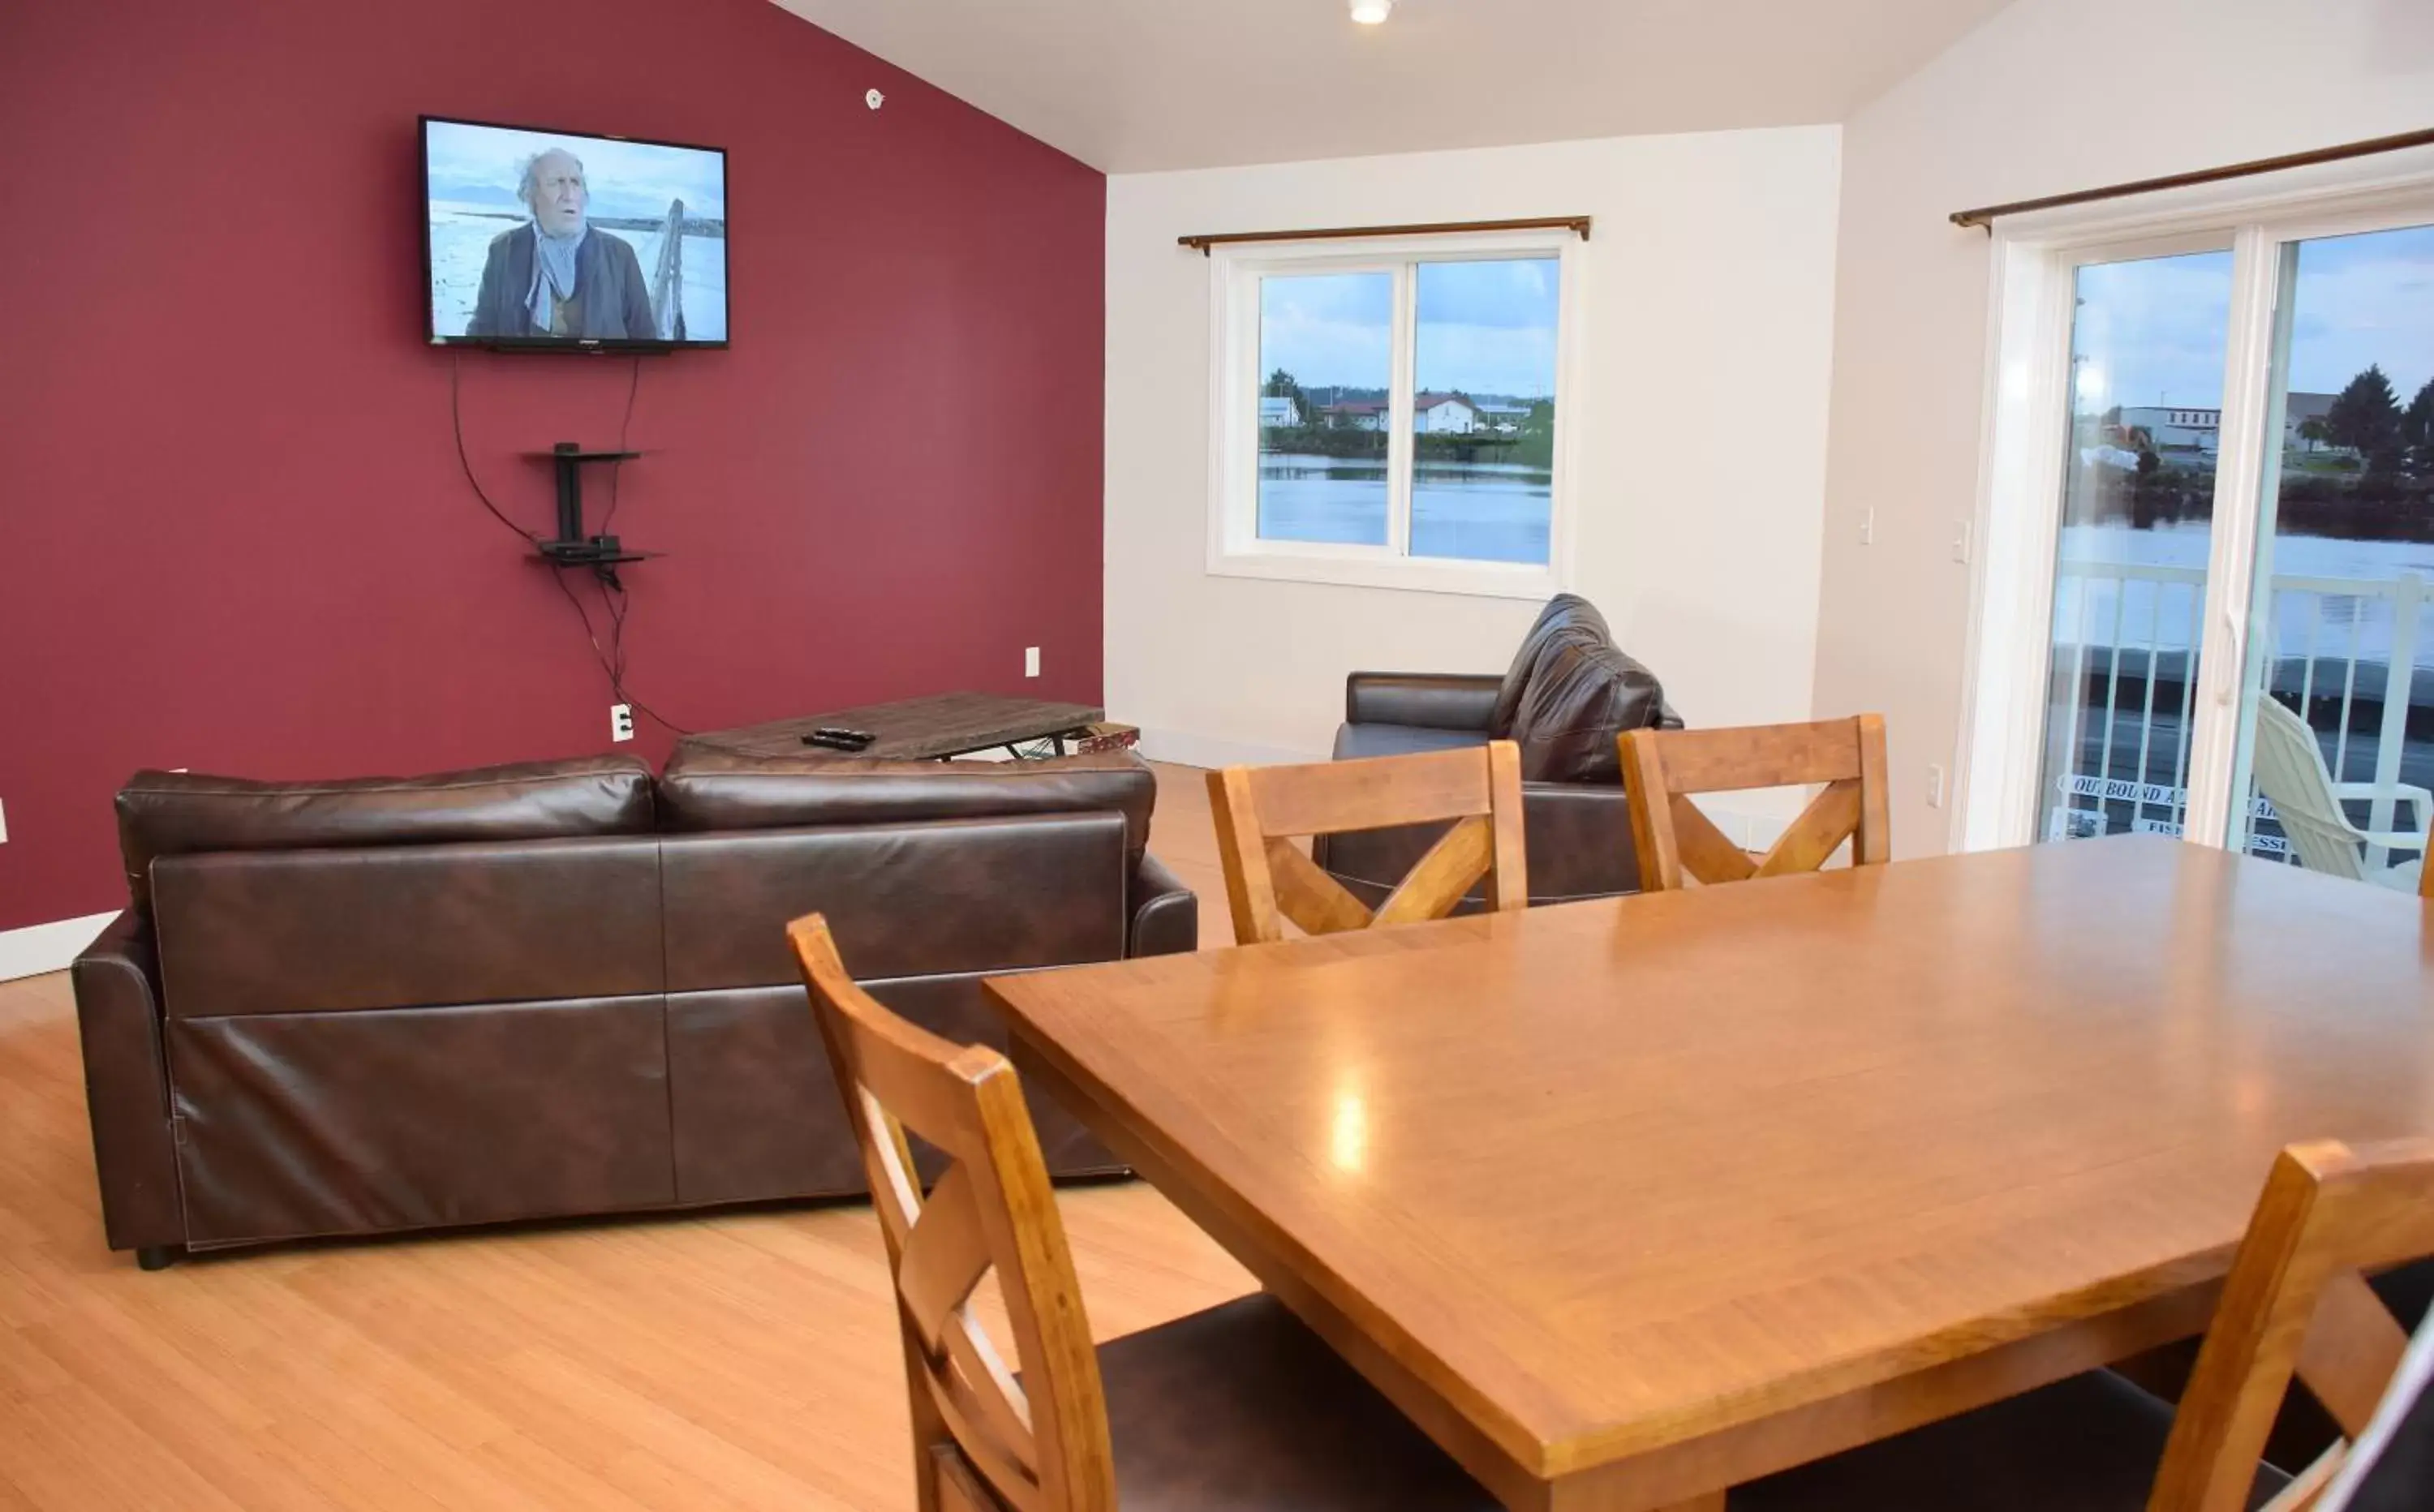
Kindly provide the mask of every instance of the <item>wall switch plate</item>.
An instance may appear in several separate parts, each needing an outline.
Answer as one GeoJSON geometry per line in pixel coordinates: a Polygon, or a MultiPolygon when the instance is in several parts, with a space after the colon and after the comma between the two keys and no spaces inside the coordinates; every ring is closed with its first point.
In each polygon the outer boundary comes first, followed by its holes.
{"type": "Polygon", "coordinates": [[[621,703],[610,705],[610,725],[612,741],[622,742],[634,739],[635,730],[632,708],[630,705],[621,703]]]}
{"type": "Polygon", "coordinates": [[[1952,544],[1952,559],[1955,563],[1965,565],[1971,561],[1974,528],[1972,520],[1963,519],[1956,522],[1952,544]]]}
{"type": "Polygon", "coordinates": [[[0,807],[0,843],[7,843],[7,832],[4,807],[0,807]]]}
{"type": "Polygon", "coordinates": [[[1035,678],[1040,676],[1040,648],[1035,646],[1025,648],[1025,671],[1024,675],[1028,678],[1035,678]]]}
{"type": "Polygon", "coordinates": [[[1874,544],[1874,510],[1872,506],[1863,513],[1859,534],[1860,544],[1866,547],[1874,544]]]}
{"type": "Polygon", "coordinates": [[[1927,800],[1929,807],[1940,808],[1944,806],[1945,786],[1945,771],[1942,765],[1930,765],[1928,769],[1927,800]]]}

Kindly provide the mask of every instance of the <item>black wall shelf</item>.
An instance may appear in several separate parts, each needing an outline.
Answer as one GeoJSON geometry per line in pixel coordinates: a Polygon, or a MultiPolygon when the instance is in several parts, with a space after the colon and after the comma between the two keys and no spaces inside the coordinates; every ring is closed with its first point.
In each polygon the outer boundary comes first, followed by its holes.
{"type": "Polygon", "coordinates": [[[537,543],[538,555],[558,567],[581,566],[593,568],[606,580],[614,583],[614,568],[619,564],[646,560],[660,553],[626,550],[616,535],[605,534],[586,535],[581,495],[581,469],[587,465],[614,464],[640,459],[644,453],[627,450],[586,450],[574,442],[560,442],[550,451],[526,453],[533,458],[551,461],[556,470],[557,538],[537,543]]]}

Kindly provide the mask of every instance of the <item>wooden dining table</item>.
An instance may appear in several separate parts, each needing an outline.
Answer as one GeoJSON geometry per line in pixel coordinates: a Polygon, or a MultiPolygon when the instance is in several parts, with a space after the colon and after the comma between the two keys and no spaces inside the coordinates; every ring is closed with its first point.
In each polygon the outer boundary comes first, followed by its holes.
{"type": "Polygon", "coordinates": [[[1721,1508],[1727,1487],[2200,1333],[2274,1152],[2292,1140],[2434,1135],[2434,910],[2410,896],[2151,836],[1912,861],[993,979],[1023,1076],[1060,1099],[1512,1509],[1721,1508]]]}

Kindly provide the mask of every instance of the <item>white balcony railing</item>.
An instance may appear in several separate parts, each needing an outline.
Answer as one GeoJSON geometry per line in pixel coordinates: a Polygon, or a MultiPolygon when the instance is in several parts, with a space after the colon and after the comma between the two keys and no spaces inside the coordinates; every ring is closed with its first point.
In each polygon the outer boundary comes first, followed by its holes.
{"type": "MultiPolygon", "coordinates": [[[[2070,759],[2048,802],[2047,838],[2100,833],[2121,827],[2178,834],[2184,822],[2193,710],[2195,649],[2203,644],[2205,571],[2199,568],[2068,560],[2057,575],[2053,673],[2059,697],[2051,717],[2069,723],[2058,735],[2070,759]]],[[[2336,781],[2366,781],[2377,790],[2363,817],[2372,830],[2389,830],[2406,766],[2434,766],[2434,748],[2408,741],[2411,691],[2420,656],[2434,652],[2425,578],[2405,571],[2385,579],[2277,574],[2271,581],[2261,687],[2292,699],[2328,742],[2326,761],[2336,781]],[[2329,726],[2319,721],[2316,701],[2339,697],[2338,711],[2329,726]],[[2367,729],[2357,729],[2360,707],[2370,715],[2367,729]]],[[[2254,834],[2250,849],[2277,856],[2287,849],[2276,835],[2254,834]]],[[[2253,819],[2274,820],[2271,805],[2252,797],[2253,819]]]]}

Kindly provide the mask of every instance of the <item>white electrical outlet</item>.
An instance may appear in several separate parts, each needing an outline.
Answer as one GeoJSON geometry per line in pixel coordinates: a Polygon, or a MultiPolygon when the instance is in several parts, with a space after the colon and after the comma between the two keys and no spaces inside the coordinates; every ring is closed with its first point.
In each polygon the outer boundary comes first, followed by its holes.
{"type": "Polygon", "coordinates": [[[1945,799],[1945,771],[1941,765],[1930,765],[1928,769],[1927,800],[1930,807],[1942,808],[1945,799]]]}
{"type": "Polygon", "coordinates": [[[1040,647],[1026,647],[1024,658],[1026,678],[1037,678],[1040,674],[1040,647]]]}
{"type": "Polygon", "coordinates": [[[635,730],[632,708],[630,705],[621,703],[610,705],[610,725],[612,741],[622,742],[634,739],[635,730]]]}

